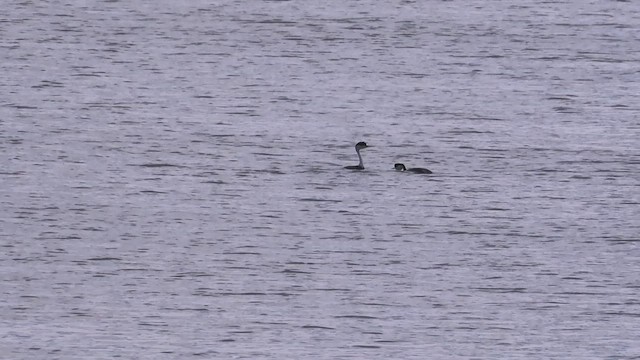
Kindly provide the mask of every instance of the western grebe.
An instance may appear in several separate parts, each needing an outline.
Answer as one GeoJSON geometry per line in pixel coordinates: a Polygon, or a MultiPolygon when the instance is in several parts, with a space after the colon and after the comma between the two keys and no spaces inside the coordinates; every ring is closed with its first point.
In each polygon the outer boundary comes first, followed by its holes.
{"type": "Polygon", "coordinates": [[[413,168],[407,169],[404,164],[400,163],[396,163],[394,166],[395,170],[400,171],[407,171],[415,173],[424,174],[431,174],[433,173],[429,170],[424,168],[413,168]]]}
{"type": "Polygon", "coordinates": [[[359,159],[359,163],[358,165],[350,166],[346,166],[345,169],[358,170],[364,170],[363,161],[360,152],[360,150],[368,147],[366,143],[364,142],[359,142],[355,145],[355,149],[359,159]]]}

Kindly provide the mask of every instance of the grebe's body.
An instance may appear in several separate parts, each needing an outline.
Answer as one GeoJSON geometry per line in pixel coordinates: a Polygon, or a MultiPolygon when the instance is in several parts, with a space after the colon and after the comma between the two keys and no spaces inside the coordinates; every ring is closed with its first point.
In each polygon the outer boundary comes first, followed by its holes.
{"type": "Polygon", "coordinates": [[[424,168],[411,168],[407,169],[404,164],[400,163],[396,163],[394,166],[395,170],[400,171],[406,171],[421,174],[431,174],[433,173],[429,170],[424,168]]]}
{"type": "Polygon", "coordinates": [[[345,169],[356,170],[364,170],[364,167],[362,158],[360,152],[360,150],[368,147],[366,143],[364,142],[359,142],[355,145],[355,149],[359,159],[359,164],[357,165],[350,166],[346,166],[345,169]]]}

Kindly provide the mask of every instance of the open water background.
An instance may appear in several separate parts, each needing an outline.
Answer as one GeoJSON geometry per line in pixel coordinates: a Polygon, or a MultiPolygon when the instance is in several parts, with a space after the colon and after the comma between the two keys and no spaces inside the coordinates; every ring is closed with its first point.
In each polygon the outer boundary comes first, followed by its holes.
{"type": "Polygon", "coordinates": [[[634,1],[300,1],[49,1],[4,2],[0,22],[0,358],[10,359],[640,359],[640,317],[640,2],[634,1]],[[359,140],[374,146],[363,151],[367,171],[350,173],[341,167],[358,163],[352,146],[359,140]],[[395,161],[432,169],[432,176],[393,172],[395,161]]]}

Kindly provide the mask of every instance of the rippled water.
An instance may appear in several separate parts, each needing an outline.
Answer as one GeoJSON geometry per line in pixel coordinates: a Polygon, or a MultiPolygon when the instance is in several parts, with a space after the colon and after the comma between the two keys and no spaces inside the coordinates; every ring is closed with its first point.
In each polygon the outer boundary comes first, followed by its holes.
{"type": "Polygon", "coordinates": [[[7,3],[0,19],[0,146],[1,150],[0,227],[1,310],[0,353],[8,359],[216,358],[286,359],[640,359],[640,278],[640,105],[640,3],[629,1],[554,2],[540,1],[347,1],[343,2],[263,1],[201,1],[72,2],[50,1],[7,3]],[[363,150],[365,172],[342,170],[358,161],[352,145],[363,140],[373,147],[363,150]],[[433,175],[396,173],[394,162],[432,169],[433,175]]]}

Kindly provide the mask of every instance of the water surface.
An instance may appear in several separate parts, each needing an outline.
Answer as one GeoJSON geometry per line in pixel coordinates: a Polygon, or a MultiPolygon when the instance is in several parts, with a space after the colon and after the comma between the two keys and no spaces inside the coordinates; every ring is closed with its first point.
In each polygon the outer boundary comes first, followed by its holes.
{"type": "Polygon", "coordinates": [[[8,4],[1,18],[0,113],[1,182],[0,195],[1,353],[12,359],[212,358],[313,359],[635,359],[639,358],[640,184],[639,115],[640,5],[630,1],[593,1],[589,3],[421,1],[311,3],[293,0],[249,2],[161,1],[84,3],[45,1],[8,4]],[[363,151],[366,171],[346,171],[341,167],[358,163],[353,146],[359,140],[373,146],[363,151]],[[433,170],[430,176],[394,172],[396,161],[433,170]]]}

